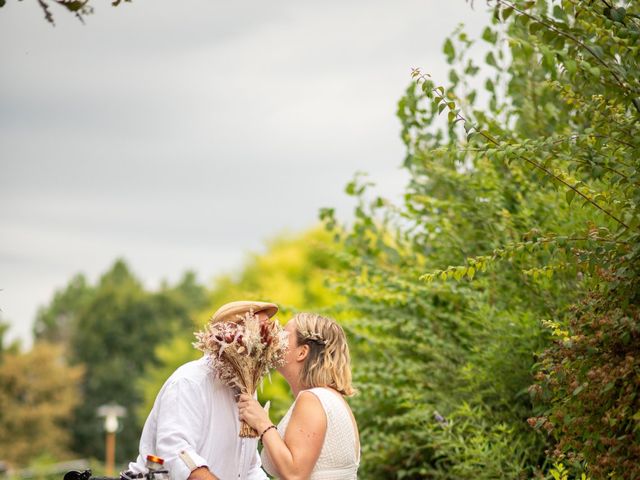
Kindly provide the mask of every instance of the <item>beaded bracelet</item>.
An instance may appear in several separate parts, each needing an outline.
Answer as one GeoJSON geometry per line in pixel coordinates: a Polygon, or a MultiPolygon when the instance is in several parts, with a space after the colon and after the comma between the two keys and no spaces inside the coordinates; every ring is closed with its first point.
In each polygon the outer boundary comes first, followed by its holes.
{"type": "Polygon", "coordinates": [[[260,434],[259,439],[261,442],[263,437],[263,436],[268,430],[273,429],[277,429],[277,427],[273,424],[268,427],[260,434]]]}

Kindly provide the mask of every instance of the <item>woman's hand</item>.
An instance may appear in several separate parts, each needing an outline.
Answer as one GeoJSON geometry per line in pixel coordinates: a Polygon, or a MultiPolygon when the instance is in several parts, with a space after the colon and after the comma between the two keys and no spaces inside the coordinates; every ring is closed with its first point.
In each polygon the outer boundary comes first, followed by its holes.
{"type": "Polygon", "coordinates": [[[247,394],[242,394],[239,399],[238,403],[239,415],[240,420],[244,421],[260,434],[261,433],[272,424],[267,413],[260,404],[259,402],[247,394]]]}

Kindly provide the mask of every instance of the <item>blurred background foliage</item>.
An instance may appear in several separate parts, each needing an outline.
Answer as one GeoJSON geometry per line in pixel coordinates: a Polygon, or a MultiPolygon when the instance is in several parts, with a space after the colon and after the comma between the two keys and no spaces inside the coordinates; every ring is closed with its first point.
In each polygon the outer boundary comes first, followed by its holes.
{"type": "MultiPolygon", "coordinates": [[[[162,384],[177,367],[202,355],[192,347],[194,332],[202,328],[215,310],[224,303],[243,298],[277,301],[281,308],[278,318],[284,324],[295,311],[322,311],[342,301],[338,294],[326,285],[325,278],[337,266],[330,234],[320,227],[297,235],[284,235],[267,242],[265,252],[248,256],[244,267],[235,273],[221,276],[208,288],[199,283],[194,273],[188,272],[175,284],[164,283],[156,292],[147,290],[130,270],[124,260],[119,260],[93,285],[81,275],[72,278],[67,285],[56,293],[50,304],[39,310],[34,326],[35,346],[30,352],[21,353],[17,345],[3,347],[0,368],[0,415],[2,459],[15,467],[68,457],[70,453],[87,458],[102,459],[105,453],[103,421],[95,415],[99,405],[114,403],[124,406],[128,413],[118,434],[116,457],[121,464],[136,457],[141,428],[162,384]],[[43,370],[36,375],[24,374],[42,361],[61,370],[53,373],[43,370]],[[29,390],[35,399],[24,397],[29,390]],[[32,440],[34,436],[42,437],[37,443],[32,440]]],[[[270,399],[272,416],[279,419],[293,400],[288,387],[280,375],[275,372],[265,382],[259,393],[263,400],[270,399]]]]}
{"type": "MultiPolygon", "coordinates": [[[[460,29],[444,42],[443,53],[452,66],[447,85],[439,85],[418,68],[397,107],[407,154],[402,165],[411,177],[401,204],[378,197],[365,175],[357,175],[345,188],[356,203],[353,220],[344,224],[330,207],[319,212],[325,228],[271,240],[263,253],[251,255],[242,269],[203,287],[192,273],[153,292],[143,287],[121,259],[94,285],[79,274],[39,312],[34,328],[37,341],[31,353],[0,343],[0,451],[7,462],[20,467],[48,455],[57,458],[71,454],[100,459],[105,445],[96,406],[113,401],[126,406],[129,414],[119,435],[118,462],[134,459],[141,426],[160,386],[177,366],[199,356],[190,346],[194,333],[219,305],[240,298],[271,300],[281,305],[281,322],[302,309],[326,313],[341,320],[350,337],[358,395],[351,400],[360,427],[362,443],[361,479],[569,478],[640,478],[640,431],[639,228],[640,10],[637,2],[513,1],[490,1],[495,16],[480,39],[471,39],[460,29]],[[479,41],[489,50],[482,61],[473,52],[479,41]],[[34,363],[56,370],[30,375],[34,363]]],[[[276,375],[259,395],[273,402],[273,419],[279,419],[291,400],[286,384],[276,375]]]]}
{"type": "MultiPolygon", "coordinates": [[[[280,307],[278,318],[283,325],[296,311],[311,311],[322,312],[341,301],[338,294],[328,288],[324,280],[329,272],[337,263],[332,252],[333,246],[328,233],[320,227],[298,235],[286,235],[267,242],[265,253],[249,255],[242,270],[235,275],[225,275],[215,279],[213,286],[207,293],[204,309],[194,317],[195,321],[190,327],[177,334],[166,343],[159,346],[156,352],[162,363],[150,367],[138,383],[144,397],[144,404],[140,412],[140,418],[144,419],[152,407],[156,394],[168,376],[182,363],[199,357],[201,353],[190,347],[194,339],[193,332],[202,328],[215,309],[222,304],[239,299],[260,299],[277,302],[280,307]]],[[[292,400],[286,381],[276,372],[272,372],[271,379],[266,379],[258,393],[262,401],[270,400],[272,417],[279,418],[285,413],[292,400]]]]}

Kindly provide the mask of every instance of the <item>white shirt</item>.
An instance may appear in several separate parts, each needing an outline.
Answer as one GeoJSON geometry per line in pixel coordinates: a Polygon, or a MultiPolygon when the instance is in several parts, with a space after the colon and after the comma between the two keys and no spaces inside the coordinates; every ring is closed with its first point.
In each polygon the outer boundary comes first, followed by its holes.
{"type": "Polygon", "coordinates": [[[245,439],[239,437],[240,420],[236,402],[231,389],[215,378],[205,356],[198,360],[187,363],[177,369],[164,384],[145,423],[140,442],[139,455],[136,461],[129,464],[129,469],[135,473],[144,473],[147,454],[155,455],[164,459],[172,480],[186,480],[192,471],[179,455],[185,451],[197,466],[207,466],[211,472],[221,480],[267,480],[266,475],[261,468],[260,458],[257,452],[257,439],[245,439]]]}

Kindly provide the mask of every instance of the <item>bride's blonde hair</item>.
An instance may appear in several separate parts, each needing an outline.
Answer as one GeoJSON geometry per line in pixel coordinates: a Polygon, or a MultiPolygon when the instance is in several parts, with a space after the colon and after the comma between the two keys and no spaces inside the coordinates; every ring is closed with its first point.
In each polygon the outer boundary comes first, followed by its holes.
{"type": "Polygon", "coordinates": [[[303,364],[300,378],[302,385],[308,388],[319,387],[330,387],[347,396],[355,394],[352,384],[349,350],[344,329],[333,320],[314,313],[298,313],[291,319],[295,322],[298,345],[309,345],[309,353],[303,364]]]}

